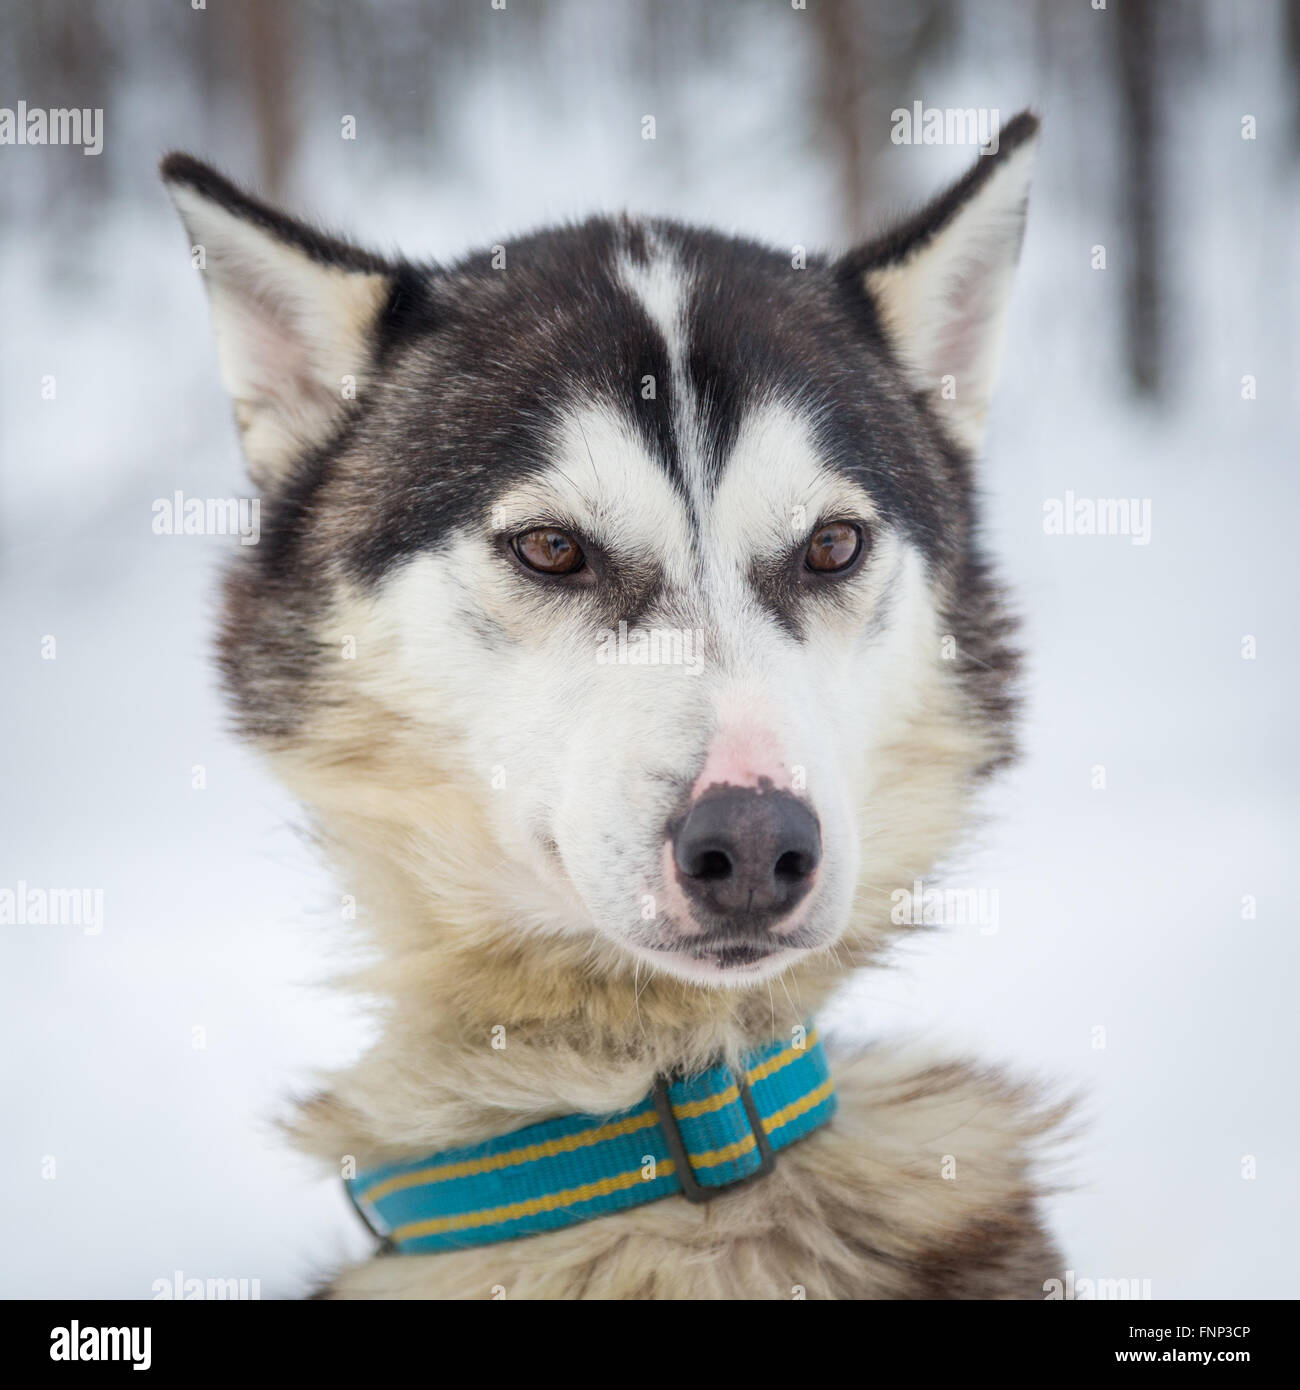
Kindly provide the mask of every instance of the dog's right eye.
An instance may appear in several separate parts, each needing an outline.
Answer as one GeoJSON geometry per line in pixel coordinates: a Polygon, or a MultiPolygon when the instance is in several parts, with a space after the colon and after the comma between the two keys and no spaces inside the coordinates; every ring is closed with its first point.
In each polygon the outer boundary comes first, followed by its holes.
{"type": "Polygon", "coordinates": [[[537,572],[548,575],[569,575],[582,570],[586,563],[586,557],[577,542],[566,533],[555,528],[541,527],[522,533],[513,539],[512,544],[515,553],[524,565],[537,572]]]}

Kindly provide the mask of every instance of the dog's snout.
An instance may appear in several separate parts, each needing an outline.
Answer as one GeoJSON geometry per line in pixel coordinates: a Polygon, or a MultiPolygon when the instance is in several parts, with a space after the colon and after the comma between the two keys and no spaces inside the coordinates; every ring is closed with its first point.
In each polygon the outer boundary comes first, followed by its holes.
{"type": "Polygon", "coordinates": [[[764,929],[793,908],[807,893],[822,854],[819,820],[805,803],[790,793],[749,788],[724,788],[696,800],[673,838],[673,855],[681,884],[688,897],[709,914],[741,925],[764,929]]]}

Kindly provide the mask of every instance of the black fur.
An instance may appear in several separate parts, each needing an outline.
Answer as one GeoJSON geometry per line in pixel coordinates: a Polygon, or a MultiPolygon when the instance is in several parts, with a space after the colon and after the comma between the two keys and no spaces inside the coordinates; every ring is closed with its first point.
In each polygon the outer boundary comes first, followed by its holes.
{"type": "Polygon", "coordinates": [[[286,244],[296,247],[320,263],[365,273],[385,273],[392,269],[389,262],[348,242],[287,216],[244,190],[201,161],[183,152],[172,152],[159,164],[163,182],[190,188],[235,216],[260,228],[286,244]]]}

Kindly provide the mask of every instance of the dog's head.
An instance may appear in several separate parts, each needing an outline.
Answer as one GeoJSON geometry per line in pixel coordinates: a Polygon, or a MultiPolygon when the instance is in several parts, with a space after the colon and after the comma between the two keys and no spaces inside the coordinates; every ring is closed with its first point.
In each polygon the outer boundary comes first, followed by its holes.
{"type": "Polygon", "coordinates": [[[751,984],[840,942],[869,948],[881,938],[891,889],[925,871],[954,835],[968,788],[1010,753],[1007,628],[973,539],[971,463],[991,390],[1008,287],[1021,240],[1036,122],[1023,114],[962,181],[902,227],[840,259],[808,258],[664,221],[602,218],[505,243],[445,269],[382,259],[277,214],[184,155],[167,159],[163,174],[188,229],[211,297],[223,381],[234,400],[250,474],[264,497],[261,544],[243,550],[229,582],[221,659],[244,731],[276,754],[295,788],[347,839],[406,867],[410,895],[442,898],[518,933],[584,943],[593,962],[645,962],[700,984],[751,984]]]}

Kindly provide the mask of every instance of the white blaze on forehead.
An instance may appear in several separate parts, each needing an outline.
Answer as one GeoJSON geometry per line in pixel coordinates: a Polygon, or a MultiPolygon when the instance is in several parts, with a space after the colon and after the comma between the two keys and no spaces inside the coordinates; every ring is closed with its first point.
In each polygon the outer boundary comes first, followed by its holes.
{"type": "Polygon", "coordinates": [[[496,504],[495,529],[504,530],[529,521],[570,519],[594,539],[613,550],[660,559],[685,556],[691,549],[691,532],[685,504],[633,424],[611,407],[595,406],[567,413],[556,432],[552,467],[522,482],[496,504]]]}
{"type": "Polygon", "coordinates": [[[637,261],[625,252],[616,257],[615,272],[621,284],[633,296],[664,340],[671,380],[654,384],[658,395],[667,392],[674,419],[682,474],[692,503],[698,508],[703,504],[706,485],[699,436],[698,415],[693,387],[686,368],[689,345],[688,307],[692,285],[690,276],[678,259],[646,228],[645,237],[649,261],[637,261]]]}
{"type": "Polygon", "coordinates": [[[650,257],[649,262],[638,262],[625,252],[616,257],[615,270],[621,284],[640,304],[665,341],[673,376],[685,376],[686,326],[686,310],[690,286],[689,276],[678,260],[657,241],[647,229],[646,241],[650,257]]]}

